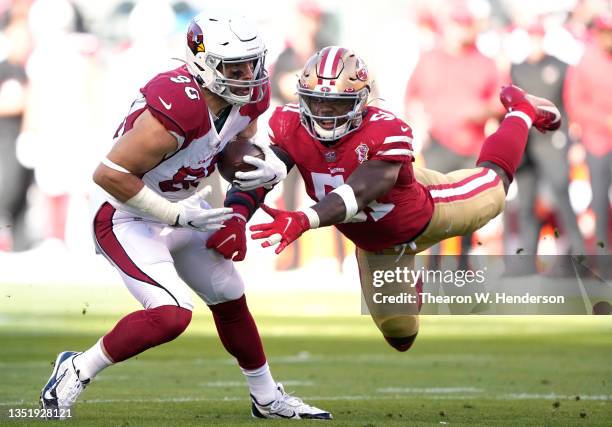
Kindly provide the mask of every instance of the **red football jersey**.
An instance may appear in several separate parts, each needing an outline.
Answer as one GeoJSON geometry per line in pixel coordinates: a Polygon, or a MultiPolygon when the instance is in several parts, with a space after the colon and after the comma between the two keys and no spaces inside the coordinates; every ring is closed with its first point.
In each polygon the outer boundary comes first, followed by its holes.
{"type": "Polygon", "coordinates": [[[413,168],[412,132],[409,126],[391,113],[376,107],[369,107],[359,129],[347,135],[332,147],[327,148],[317,140],[311,137],[301,125],[298,106],[292,103],[275,109],[269,123],[271,141],[288,153],[298,168],[306,184],[306,191],[311,198],[318,201],[334,189],[345,183],[354,170],[362,163],[369,160],[381,160],[403,163],[396,182],[388,193],[371,203],[354,217],[351,223],[336,224],[337,228],[360,248],[370,251],[378,251],[413,239],[426,227],[432,216],[433,202],[428,191],[415,180],[413,168]]]}

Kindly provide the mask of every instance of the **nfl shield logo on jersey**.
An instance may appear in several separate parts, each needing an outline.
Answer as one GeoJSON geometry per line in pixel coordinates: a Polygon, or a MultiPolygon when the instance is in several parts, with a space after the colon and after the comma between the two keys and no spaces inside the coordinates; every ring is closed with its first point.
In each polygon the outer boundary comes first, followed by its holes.
{"type": "Polygon", "coordinates": [[[328,151],[324,153],[324,155],[326,162],[336,162],[337,160],[336,152],[334,151],[328,151]]]}
{"type": "Polygon", "coordinates": [[[369,148],[365,143],[361,143],[360,145],[356,147],[355,151],[357,155],[358,161],[360,164],[367,160],[368,156],[369,148]]]}

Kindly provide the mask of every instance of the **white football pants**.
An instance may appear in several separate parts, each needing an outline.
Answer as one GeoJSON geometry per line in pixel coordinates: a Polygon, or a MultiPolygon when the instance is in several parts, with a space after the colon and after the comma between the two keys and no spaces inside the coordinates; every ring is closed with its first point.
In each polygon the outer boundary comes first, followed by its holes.
{"type": "Polygon", "coordinates": [[[119,272],[129,290],[145,309],[153,308],[164,305],[175,305],[192,310],[194,306],[189,288],[193,289],[204,301],[208,306],[237,299],[244,294],[244,285],[231,260],[227,260],[215,251],[206,248],[206,241],[211,232],[201,232],[184,228],[177,228],[135,217],[131,214],[117,210],[107,201],[98,210],[94,219],[94,238],[97,248],[119,272]]]}

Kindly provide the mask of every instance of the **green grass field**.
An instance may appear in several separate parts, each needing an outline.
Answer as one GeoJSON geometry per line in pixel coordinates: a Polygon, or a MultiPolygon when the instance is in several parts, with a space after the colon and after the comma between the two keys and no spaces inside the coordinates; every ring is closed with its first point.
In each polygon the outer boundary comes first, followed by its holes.
{"type": "MultiPolygon", "coordinates": [[[[612,319],[608,317],[425,317],[415,348],[400,355],[387,346],[368,317],[358,315],[359,303],[356,295],[299,295],[279,293],[272,295],[253,295],[249,302],[258,321],[275,378],[304,399],[334,413],[333,425],[381,426],[386,425],[599,425],[612,426],[612,319]],[[291,312],[320,312],[320,315],[290,316],[291,312]]],[[[233,360],[225,353],[215,334],[211,318],[204,306],[198,306],[190,330],[177,340],[104,371],[85,392],[67,424],[95,426],[177,425],[254,425],[266,423],[250,418],[248,393],[242,377],[233,360]]],[[[85,350],[125,312],[137,308],[125,291],[114,288],[75,289],[70,302],[58,301],[52,288],[0,285],[0,424],[21,425],[40,424],[42,420],[8,420],[9,408],[37,408],[38,393],[51,371],[51,363],[58,352],[68,349],[85,350]]],[[[312,422],[269,421],[273,424],[312,424],[312,422]]]]}

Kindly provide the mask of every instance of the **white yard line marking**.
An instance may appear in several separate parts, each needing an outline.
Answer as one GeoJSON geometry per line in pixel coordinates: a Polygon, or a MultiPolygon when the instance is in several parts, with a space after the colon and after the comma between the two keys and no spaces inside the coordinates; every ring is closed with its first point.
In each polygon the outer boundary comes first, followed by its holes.
{"type": "Polygon", "coordinates": [[[583,395],[579,394],[575,395],[560,395],[553,393],[546,394],[528,393],[512,393],[500,396],[499,395],[498,399],[505,400],[536,400],[540,399],[545,400],[566,400],[568,399],[573,400],[577,397],[579,397],[579,400],[584,400],[607,401],[612,400],[612,395],[583,395]]]}
{"type": "MultiPolygon", "coordinates": [[[[422,396],[423,399],[436,400],[455,400],[481,398],[499,400],[573,400],[579,396],[580,400],[591,401],[612,401],[612,395],[585,395],[581,394],[575,395],[559,395],[552,393],[548,394],[526,393],[514,393],[484,396],[472,394],[450,395],[447,393],[436,395],[435,394],[422,396]]],[[[248,397],[226,397],[220,398],[188,397],[158,398],[128,399],[88,399],[78,403],[83,404],[112,403],[166,403],[199,402],[228,402],[239,401],[248,402],[248,397]]],[[[377,395],[350,395],[328,396],[302,396],[303,400],[324,401],[358,401],[381,400],[406,400],[406,395],[398,395],[394,396],[390,395],[379,394],[377,395]]],[[[30,400],[17,400],[15,401],[6,401],[0,402],[0,406],[28,405],[37,407],[38,403],[30,400]]]]}
{"type": "MultiPolygon", "coordinates": [[[[445,355],[435,355],[412,359],[409,363],[406,359],[394,354],[388,355],[374,353],[370,354],[366,353],[354,355],[318,355],[307,352],[301,352],[293,355],[270,357],[268,361],[272,364],[297,364],[310,363],[314,364],[325,363],[351,362],[358,363],[373,363],[378,362],[397,365],[430,365],[434,362],[445,363],[470,362],[470,363],[491,361],[494,357],[484,356],[479,354],[445,355]]],[[[209,359],[199,358],[175,360],[132,360],[128,363],[133,366],[144,365],[157,365],[161,364],[170,366],[175,365],[202,365],[206,366],[217,365],[236,365],[235,358],[214,357],[209,359]]],[[[24,360],[12,362],[0,362],[0,368],[8,368],[12,370],[18,367],[47,367],[51,368],[51,359],[47,361],[30,361],[24,360]]]]}
{"type": "Polygon", "coordinates": [[[482,389],[470,387],[459,387],[437,388],[392,388],[383,388],[375,390],[379,393],[408,393],[435,394],[458,393],[481,393],[485,391],[482,389]]]}
{"type": "MultiPolygon", "coordinates": [[[[246,387],[246,381],[216,381],[214,382],[210,382],[200,383],[199,386],[207,388],[212,388],[235,387],[246,387]]],[[[313,386],[316,384],[311,381],[288,380],[286,381],[282,381],[283,386],[313,386]]]]}

